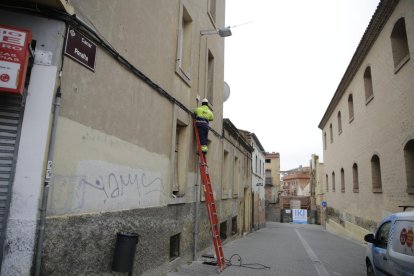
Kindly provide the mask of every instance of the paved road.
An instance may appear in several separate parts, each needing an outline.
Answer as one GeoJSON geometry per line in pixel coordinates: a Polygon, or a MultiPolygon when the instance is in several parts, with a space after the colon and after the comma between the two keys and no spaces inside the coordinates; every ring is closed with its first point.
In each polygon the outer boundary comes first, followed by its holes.
{"type": "MultiPolygon", "coordinates": [[[[267,226],[242,238],[225,244],[224,251],[226,259],[231,259],[233,265],[226,268],[220,275],[306,275],[325,276],[330,275],[334,276],[347,275],[366,275],[364,259],[365,253],[365,246],[359,243],[330,233],[315,225],[298,225],[282,223],[267,222],[267,226]],[[255,268],[240,267],[239,257],[240,255],[242,264],[255,268]]],[[[168,273],[168,276],[195,275],[200,276],[217,275],[217,267],[203,264],[201,260],[182,267],[178,271],[168,273]]]]}

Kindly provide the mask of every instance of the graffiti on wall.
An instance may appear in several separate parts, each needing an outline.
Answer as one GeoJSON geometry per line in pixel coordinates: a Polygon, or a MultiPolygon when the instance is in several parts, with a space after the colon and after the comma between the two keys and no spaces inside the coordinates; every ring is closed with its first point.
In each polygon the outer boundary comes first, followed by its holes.
{"type": "Polygon", "coordinates": [[[152,193],[162,193],[162,179],[159,177],[147,177],[146,172],[139,172],[124,174],[119,174],[112,172],[105,174],[96,176],[95,179],[89,179],[85,175],[82,179],[81,177],[82,191],[81,195],[84,200],[85,190],[88,186],[101,192],[104,203],[108,200],[126,196],[131,192],[136,194],[139,205],[141,204],[141,200],[144,196],[148,196],[152,193]]]}
{"type": "Polygon", "coordinates": [[[59,213],[71,211],[93,211],[126,209],[160,205],[164,196],[164,183],[160,172],[131,168],[108,163],[109,162],[88,160],[80,162],[76,176],[55,176],[52,187],[51,212],[55,213],[59,213]]]}

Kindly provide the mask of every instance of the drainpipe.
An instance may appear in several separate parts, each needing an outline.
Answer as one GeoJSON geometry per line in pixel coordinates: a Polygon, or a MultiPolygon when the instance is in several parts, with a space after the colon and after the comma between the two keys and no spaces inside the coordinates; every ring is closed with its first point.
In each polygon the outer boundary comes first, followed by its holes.
{"type": "Polygon", "coordinates": [[[61,102],[61,96],[60,87],[59,87],[56,94],[54,106],[54,112],[49,145],[48,159],[44,184],[42,203],[40,211],[39,231],[38,238],[37,247],[37,251],[35,263],[35,276],[40,276],[41,261],[43,242],[44,238],[45,226],[46,214],[48,197],[49,189],[49,184],[51,179],[52,173],[52,168],[53,162],[55,141],[56,137],[57,123],[59,115],[61,102]]]}
{"type": "Polygon", "coordinates": [[[200,191],[199,186],[200,188],[199,179],[199,160],[196,154],[196,173],[195,192],[195,202],[194,221],[194,231],[193,235],[194,237],[193,256],[193,261],[196,260],[197,249],[198,231],[198,222],[199,216],[198,211],[199,213],[200,199],[199,200],[200,191]]]}

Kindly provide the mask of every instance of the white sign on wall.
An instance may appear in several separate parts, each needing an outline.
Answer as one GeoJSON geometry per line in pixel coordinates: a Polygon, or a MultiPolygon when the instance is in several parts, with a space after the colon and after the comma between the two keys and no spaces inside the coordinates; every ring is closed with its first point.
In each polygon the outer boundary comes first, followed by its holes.
{"type": "Polygon", "coordinates": [[[307,210],[305,209],[293,209],[292,212],[292,217],[293,223],[300,224],[307,224],[307,210]]]}

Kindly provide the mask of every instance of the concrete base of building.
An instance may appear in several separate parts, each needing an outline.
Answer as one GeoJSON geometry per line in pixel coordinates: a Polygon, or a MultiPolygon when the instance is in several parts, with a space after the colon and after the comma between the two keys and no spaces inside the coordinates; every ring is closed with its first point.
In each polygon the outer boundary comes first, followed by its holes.
{"type": "MultiPolygon", "coordinates": [[[[151,208],[128,210],[123,211],[64,216],[48,217],[46,225],[46,236],[43,249],[42,264],[42,275],[113,275],[112,264],[117,233],[122,231],[138,233],[139,237],[133,265],[133,275],[160,275],[193,260],[194,245],[194,203],[188,203],[151,208]],[[171,237],[180,233],[178,254],[176,247],[174,255],[179,255],[171,257],[171,237]]],[[[206,209],[203,202],[200,206],[198,221],[197,258],[204,251],[211,251],[212,243],[206,209]]],[[[240,237],[242,231],[238,231],[232,235],[230,226],[227,226],[227,241],[240,237]]],[[[221,220],[230,223],[235,214],[230,214],[221,220]]]]}
{"type": "Polygon", "coordinates": [[[345,222],[345,227],[338,223],[332,220],[330,220],[326,225],[326,230],[332,233],[334,233],[338,235],[347,237],[356,240],[363,242],[364,240],[364,236],[369,233],[371,233],[371,232],[363,228],[348,222],[345,222]]]}
{"type": "Polygon", "coordinates": [[[340,212],[332,208],[328,208],[327,212],[326,229],[331,232],[341,235],[360,241],[364,241],[364,236],[369,233],[371,233],[376,229],[377,223],[371,220],[370,220],[355,216],[352,214],[344,212],[340,212]]]}

